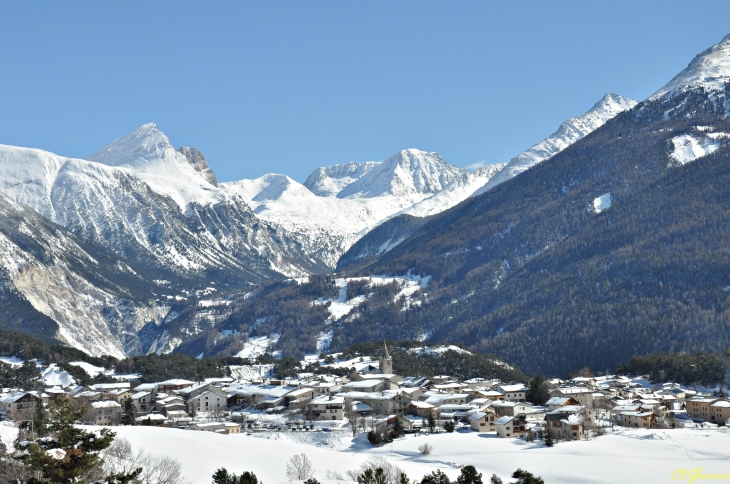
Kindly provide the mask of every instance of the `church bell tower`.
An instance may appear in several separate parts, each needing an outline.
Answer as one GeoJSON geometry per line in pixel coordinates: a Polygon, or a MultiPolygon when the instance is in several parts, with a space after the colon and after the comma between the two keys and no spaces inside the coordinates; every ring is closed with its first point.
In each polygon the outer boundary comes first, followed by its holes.
{"type": "Polygon", "coordinates": [[[379,359],[380,373],[383,374],[393,374],[393,363],[391,358],[388,352],[387,346],[384,342],[384,350],[383,357],[379,359]]]}

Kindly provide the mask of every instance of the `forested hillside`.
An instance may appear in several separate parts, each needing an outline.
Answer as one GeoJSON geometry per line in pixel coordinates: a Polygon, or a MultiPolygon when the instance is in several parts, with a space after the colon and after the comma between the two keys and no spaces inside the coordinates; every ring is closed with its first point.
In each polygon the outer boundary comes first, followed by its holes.
{"type": "Polygon", "coordinates": [[[730,241],[730,155],[727,136],[718,136],[717,151],[684,164],[671,157],[677,138],[688,135],[705,140],[707,131],[730,134],[730,121],[725,115],[725,107],[700,90],[690,90],[677,96],[643,103],[618,117],[556,156],[492,190],[431,219],[405,241],[357,274],[403,274],[410,270],[431,277],[426,303],[409,309],[386,325],[366,314],[335,332],[335,345],[367,340],[371,328],[377,325],[387,335],[404,327],[433,328],[430,340],[459,340],[473,349],[493,353],[531,373],[562,374],[584,364],[607,370],[633,355],[663,351],[711,351],[725,348],[730,341],[730,262],[727,251],[730,241]],[[597,214],[595,199],[610,193],[611,204],[597,214]]]}

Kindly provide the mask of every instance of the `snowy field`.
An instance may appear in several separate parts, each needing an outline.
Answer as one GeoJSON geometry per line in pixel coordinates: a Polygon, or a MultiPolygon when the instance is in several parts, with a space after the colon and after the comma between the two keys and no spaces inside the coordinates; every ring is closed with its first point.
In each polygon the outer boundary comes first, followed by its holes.
{"type": "MultiPolygon", "coordinates": [[[[259,436],[229,435],[150,427],[115,427],[118,436],[128,439],[135,449],[144,448],[149,452],[170,455],[181,462],[186,475],[198,483],[208,483],[213,472],[220,466],[239,473],[245,470],[253,471],[265,484],[283,483],[287,480],[284,474],[286,462],[294,454],[306,453],[316,469],[315,477],[323,481],[326,470],[344,472],[356,468],[371,455],[383,456],[406,471],[411,478],[419,478],[436,469],[441,469],[453,479],[459,474],[459,466],[472,464],[486,477],[495,473],[508,482],[510,473],[520,467],[543,477],[546,483],[639,483],[690,482],[686,480],[672,480],[672,473],[679,468],[692,469],[701,467],[705,473],[729,472],[730,430],[634,430],[617,433],[582,442],[560,442],[552,449],[518,440],[502,439],[490,434],[466,433],[441,434],[421,437],[410,436],[380,448],[374,448],[365,442],[363,434],[353,442],[348,432],[265,434],[259,436]],[[432,455],[421,456],[416,447],[427,442],[433,446],[432,455]]],[[[0,433],[7,441],[11,436],[10,428],[0,426],[0,433]]]]}

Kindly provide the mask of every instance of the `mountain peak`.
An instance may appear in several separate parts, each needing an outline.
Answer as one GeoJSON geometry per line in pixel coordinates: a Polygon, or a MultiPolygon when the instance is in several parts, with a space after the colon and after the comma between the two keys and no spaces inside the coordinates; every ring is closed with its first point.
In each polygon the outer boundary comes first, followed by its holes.
{"type": "Polygon", "coordinates": [[[151,159],[165,158],[169,151],[175,151],[166,135],[160,131],[155,123],[146,123],[125,136],[109,144],[86,159],[112,166],[125,166],[133,167],[142,164],[151,159]]]}
{"type": "Polygon", "coordinates": [[[724,90],[725,86],[730,80],[730,33],[721,42],[713,46],[696,56],[685,69],[678,74],[667,84],[649,98],[651,101],[666,95],[684,91],[689,88],[698,87],[708,90],[724,90]]]}
{"type": "Polygon", "coordinates": [[[338,193],[337,198],[355,197],[359,198],[363,197],[368,198],[387,194],[399,196],[434,194],[449,186],[463,182],[470,174],[465,170],[449,164],[437,152],[425,152],[414,148],[401,150],[375,166],[370,171],[338,193]]]}

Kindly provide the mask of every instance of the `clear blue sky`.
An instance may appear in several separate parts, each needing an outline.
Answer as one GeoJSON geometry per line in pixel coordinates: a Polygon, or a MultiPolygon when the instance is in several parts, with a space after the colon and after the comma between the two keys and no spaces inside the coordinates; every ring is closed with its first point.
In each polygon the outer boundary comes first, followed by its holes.
{"type": "Polygon", "coordinates": [[[270,172],[286,173],[301,182],[317,166],[352,161],[380,160],[401,149],[413,147],[441,153],[446,160],[457,165],[504,162],[554,131],[562,120],[588,110],[604,93],[613,91],[639,100],[649,96],[689,63],[693,56],[730,34],[730,1],[623,1],[619,2],[348,2],[9,2],[0,2],[0,143],[41,148],[67,156],[84,157],[141,125],[154,120],[175,146],[197,146],[206,156],[221,181],[251,178],[270,172]]]}

